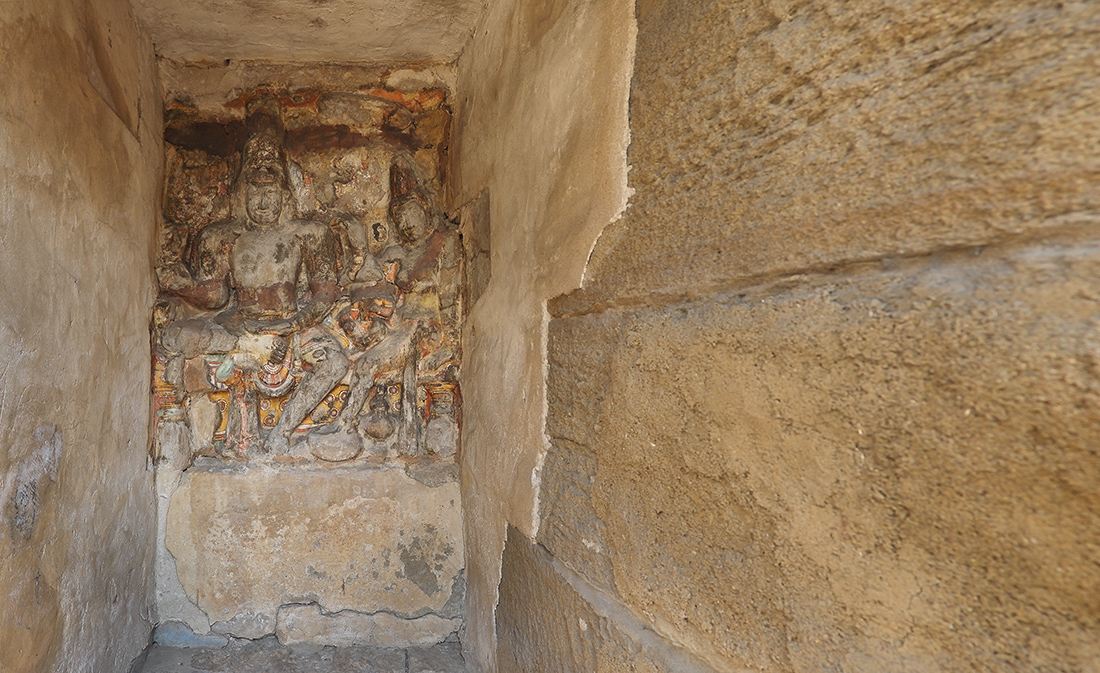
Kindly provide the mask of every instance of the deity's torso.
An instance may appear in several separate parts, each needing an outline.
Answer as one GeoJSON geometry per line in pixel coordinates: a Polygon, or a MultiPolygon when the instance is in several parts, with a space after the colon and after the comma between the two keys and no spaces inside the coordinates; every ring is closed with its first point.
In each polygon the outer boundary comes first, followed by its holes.
{"type": "Polygon", "coordinates": [[[237,294],[239,312],[246,316],[262,318],[283,318],[292,315],[298,310],[297,287],[304,261],[305,243],[304,237],[314,234],[313,230],[324,226],[313,222],[293,220],[265,226],[243,228],[233,243],[230,255],[230,265],[234,287],[237,294]]]}

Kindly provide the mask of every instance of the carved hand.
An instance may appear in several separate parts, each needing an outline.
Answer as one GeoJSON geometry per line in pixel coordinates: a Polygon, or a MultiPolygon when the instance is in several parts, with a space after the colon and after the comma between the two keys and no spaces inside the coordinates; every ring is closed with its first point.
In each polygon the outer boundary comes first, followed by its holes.
{"type": "Polygon", "coordinates": [[[235,334],[238,334],[244,331],[244,319],[238,313],[234,312],[224,312],[214,317],[215,321],[227,330],[235,334]]]}
{"type": "Polygon", "coordinates": [[[282,345],[282,340],[275,335],[271,334],[259,334],[257,335],[247,334],[240,337],[237,344],[237,351],[241,354],[251,357],[258,363],[262,363],[270,361],[277,347],[282,345]]]}
{"type": "Polygon", "coordinates": [[[189,271],[184,263],[178,260],[168,264],[156,267],[156,273],[159,286],[162,291],[172,293],[191,286],[194,284],[189,271]]]}
{"type": "Polygon", "coordinates": [[[297,316],[291,318],[267,321],[252,319],[243,319],[242,325],[245,330],[251,333],[284,336],[290,335],[301,328],[298,323],[297,316]]]}

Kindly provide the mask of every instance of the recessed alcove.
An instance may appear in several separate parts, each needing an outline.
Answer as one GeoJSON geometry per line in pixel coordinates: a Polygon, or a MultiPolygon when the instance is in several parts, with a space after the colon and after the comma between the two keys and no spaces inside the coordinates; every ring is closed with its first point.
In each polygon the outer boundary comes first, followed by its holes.
{"type": "Polygon", "coordinates": [[[202,642],[275,636],[284,644],[402,647],[431,645],[458,638],[464,602],[464,553],[458,479],[463,275],[458,223],[447,218],[443,204],[443,183],[451,128],[449,68],[254,64],[197,66],[161,61],[162,81],[172,82],[165,95],[165,197],[157,264],[161,291],[153,312],[154,376],[158,502],[157,616],[176,632],[187,626],[202,642]],[[246,85],[223,88],[227,75],[246,85]]]}

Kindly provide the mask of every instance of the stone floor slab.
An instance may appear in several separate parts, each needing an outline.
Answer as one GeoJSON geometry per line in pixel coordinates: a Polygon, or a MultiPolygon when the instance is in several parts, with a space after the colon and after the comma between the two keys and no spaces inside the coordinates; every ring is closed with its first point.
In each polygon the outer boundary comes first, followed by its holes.
{"type": "Polygon", "coordinates": [[[235,643],[219,649],[152,647],[141,673],[406,673],[406,654],[403,650],[361,647],[337,648],[329,647],[300,650],[282,646],[273,638],[235,643]]]}
{"type": "Polygon", "coordinates": [[[324,647],[310,646],[302,648],[282,646],[275,638],[269,637],[254,641],[236,640],[221,648],[152,647],[140,673],[466,673],[459,643],[444,643],[431,647],[410,648],[406,650],[368,647],[324,647]]]}
{"type": "Polygon", "coordinates": [[[408,661],[408,673],[464,673],[466,669],[461,653],[461,647],[459,643],[442,643],[432,647],[416,647],[407,649],[408,661]]]}

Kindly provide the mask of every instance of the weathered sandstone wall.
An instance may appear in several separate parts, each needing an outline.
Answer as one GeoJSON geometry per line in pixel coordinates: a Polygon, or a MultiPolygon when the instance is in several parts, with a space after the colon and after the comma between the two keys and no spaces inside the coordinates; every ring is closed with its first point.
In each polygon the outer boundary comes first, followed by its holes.
{"type": "Polygon", "coordinates": [[[126,671],[149,642],[155,510],[149,443],[149,345],[147,316],[155,293],[152,259],[163,150],[158,85],[151,42],[133,21],[126,1],[39,0],[0,3],[0,204],[0,504],[0,670],[21,673],[126,671]]]}
{"type": "Polygon", "coordinates": [[[545,300],[579,286],[591,247],[602,229],[619,216],[626,203],[627,100],[633,43],[632,1],[555,0],[535,3],[504,0],[492,3],[458,63],[456,115],[450,177],[450,204],[462,216],[470,308],[464,328],[462,479],[468,578],[468,618],[464,643],[476,665],[489,671],[495,654],[493,616],[507,524],[514,525],[528,537],[537,534],[539,469],[545,454],[545,300]]]}
{"type": "Polygon", "coordinates": [[[1100,658],[1097,552],[1100,547],[1098,325],[1100,321],[1100,88],[1096,80],[1100,11],[1089,3],[987,2],[655,2],[639,2],[637,53],[631,95],[631,207],[599,240],[581,290],[550,303],[547,433],[552,443],[542,471],[537,544],[512,534],[506,547],[497,621],[499,671],[677,670],[858,671],[945,670],[1090,670],[1100,658]]]}

